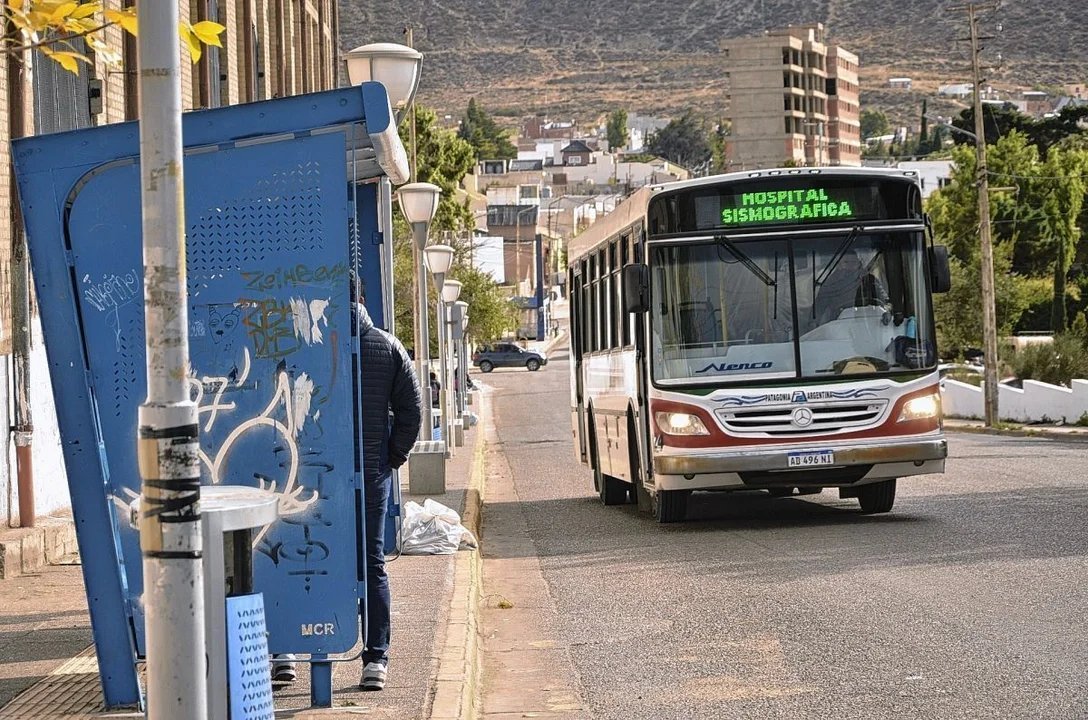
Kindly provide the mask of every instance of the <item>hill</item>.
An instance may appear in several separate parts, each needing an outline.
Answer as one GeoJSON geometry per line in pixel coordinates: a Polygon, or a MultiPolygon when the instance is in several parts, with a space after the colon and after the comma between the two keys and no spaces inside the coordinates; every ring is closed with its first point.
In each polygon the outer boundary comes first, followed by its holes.
{"type": "MultiPolygon", "coordinates": [[[[764,28],[823,21],[833,42],[861,55],[863,105],[886,108],[897,121],[910,122],[923,94],[946,82],[962,82],[970,76],[968,44],[957,40],[968,33],[966,14],[952,10],[949,0],[690,0],[640,0],[638,4],[580,0],[400,0],[395,6],[375,0],[340,0],[341,44],[346,48],[377,41],[402,42],[404,25],[415,27],[415,45],[426,54],[420,100],[442,112],[460,115],[470,97],[477,97],[490,112],[514,117],[535,112],[587,120],[616,107],[644,113],[673,114],[690,108],[713,115],[727,103],[728,85],[719,46],[723,39],[761,33],[764,28]],[[914,95],[886,91],[886,78],[901,75],[915,78],[914,95]]],[[[1033,87],[1088,82],[1088,8],[1083,1],[1019,0],[985,16],[981,28],[995,38],[987,42],[986,60],[1001,63],[987,78],[995,85],[1033,87]]],[[[932,107],[934,112],[956,109],[949,105],[932,107]]]]}

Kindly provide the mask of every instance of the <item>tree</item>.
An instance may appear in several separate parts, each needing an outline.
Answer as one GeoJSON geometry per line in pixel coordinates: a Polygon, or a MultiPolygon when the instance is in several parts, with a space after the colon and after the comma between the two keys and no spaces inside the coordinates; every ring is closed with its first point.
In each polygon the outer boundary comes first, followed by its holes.
{"type": "Polygon", "coordinates": [[[475,158],[479,160],[512,159],[517,157],[517,149],[510,141],[507,132],[501,129],[490,115],[472,98],[462,119],[458,137],[470,144],[475,152],[475,158]]]}
{"type": "Polygon", "coordinates": [[[711,134],[704,121],[689,111],[680,118],[671,120],[666,126],[650,137],[647,148],[651,153],[694,171],[706,166],[712,157],[711,134]]]}
{"type": "MultiPolygon", "coordinates": [[[[1020,112],[1015,106],[1007,103],[1000,105],[986,105],[984,109],[984,125],[987,144],[994,144],[1002,137],[1015,131],[1022,133],[1043,156],[1054,146],[1071,137],[1088,138],[1088,132],[1081,125],[1088,117],[1088,106],[1066,107],[1058,115],[1037,120],[1020,112]]],[[[961,112],[959,117],[953,120],[953,126],[974,134],[975,125],[973,107],[961,112]]],[[[957,133],[954,138],[958,144],[974,144],[974,139],[962,133],[957,133]]]]}
{"type": "MultiPolygon", "coordinates": [[[[79,63],[91,63],[90,59],[76,43],[82,41],[109,65],[121,64],[122,57],[118,50],[105,41],[104,30],[117,25],[130,35],[137,35],[138,25],[135,7],[106,9],[101,0],[83,3],[60,0],[34,0],[24,3],[20,0],[10,0],[0,6],[5,30],[2,39],[3,50],[9,54],[17,54],[35,48],[70,72],[79,74],[79,63]]],[[[199,60],[202,53],[202,45],[222,46],[219,37],[226,27],[210,20],[193,24],[183,21],[179,29],[181,40],[187,48],[193,61],[199,60]]]]}
{"type": "Polygon", "coordinates": [[[608,119],[606,128],[607,132],[607,138],[610,150],[613,153],[626,146],[627,142],[628,128],[627,124],[628,120],[628,114],[626,110],[620,109],[612,112],[608,119]]]}
{"type": "MultiPolygon", "coordinates": [[[[441,189],[440,201],[430,232],[431,236],[449,243],[455,250],[455,264],[449,275],[463,282],[462,299],[469,303],[469,328],[473,338],[481,342],[488,342],[517,326],[516,312],[490,276],[472,267],[470,262],[471,242],[466,236],[475,225],[466,201],[458,201],[458,189],[463,178],[473,168],[475,156],[472,144],[450,131],[439,128],[435,112],[417,104],[415,110],[418,166],[418,181],[433,183],[441,189]]],[[[395,325],[397,336],[407,348],[414,350],[413,286],[416,270],[409,227],[398,207],[394,219],[394,269],[395,325]]],[[[437,291],[431,283],[428,304],[431,352],[437,352],[437,291]]],[[[403,140],[408,134],[407,121],[400,128],[403,140]]]]}
{"type": "Polygon", "coordinates": [[[861,135],[863,139],[890,134],[890,123],[885,113],[879,110],[863,110],[860,115],[861,131],[861,135]]]}
{"type": "MultiPolygon", "coordinates": [[[[1088,151],[1071,138],[1050,148],[1044,160],[1038,148],[1024,132],[1011,129],[989,148],[989,170],[992,180],[990,202],[995,254],[1009,259],[1005,271],[1015,286],[1001,290],[1001,278],[996,278],[998,303],[1026,303],[1018,316],[1008,311],[1008,317],[1016,317],[1009,329],[1022,329],[1062,331],[1067,327],[1067,312],[1081,309],[1074,304],[1082,300],[1081,288],[1087,286],[1082,267],[1072,273],[1075,259],[1088,256],[1085,229],[1088,225],[1085,196],[1088,191],[1088,151]]],[[[948,246],[965,273],[977,273],[978,190],[974,148],[960,144],[951,152],[955,168],[950,183],[929,198],[926,206],[934,225],[936,241],[948,246]]],[[[974,303],[973,293],[981,292],[970,274],[967,280],[970,291],[957,302],[974,303]]],[[[941,320],[946,328],[955,324],[956,302],[947,305],[948,315],[941,320]]]]}

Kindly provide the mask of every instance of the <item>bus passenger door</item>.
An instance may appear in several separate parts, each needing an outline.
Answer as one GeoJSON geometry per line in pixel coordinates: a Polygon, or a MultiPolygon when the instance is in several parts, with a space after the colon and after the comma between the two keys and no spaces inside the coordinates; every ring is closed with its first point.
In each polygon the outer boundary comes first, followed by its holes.
{"type": "Polygon", "coordinates": [[[584,385],[582,364],[584,329],[584,276],[573,267],[569,271],[568,283],[570,343],[571,359],[571,419],[576,451],[579,460],[583,463],[587,462],[584,385]]]}
{"type": "MultiPolygon", "coordinates": [[[[635,349],[636,405],[638,412],[636,431],[637,437],[630,438],[631,442],[637,442],[641,478],[632,478],[632,483],[647,482],[651,473],[652,443],[650,423],[648,369],[649,343],[648,323],[650,319],[650,312],[630,316],[629,320],[633,325],[633,344],[635,349]]],[[[645,229],[640,227],[634,239],[634,246],[632,255],[634,263],[647,263],[645,244],[645,229]]],[[[640,509],[650,509],[642,507],[646,493],[639,491],[640,509]]]]}

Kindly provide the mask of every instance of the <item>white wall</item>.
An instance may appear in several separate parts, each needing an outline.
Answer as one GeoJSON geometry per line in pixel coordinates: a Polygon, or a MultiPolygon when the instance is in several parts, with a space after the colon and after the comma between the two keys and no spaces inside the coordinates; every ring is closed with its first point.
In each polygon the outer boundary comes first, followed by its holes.
{"type": "MultiPolygon", "coordinates": [[[[70,508],[70,499],[54,400],[40,321],[35,319],[33,325],[33,344],[31,353],[30,380],[31,411],[34,428],[32,455],[34,469],[35,507],[39,516],[70,508]]],[[[134,435],[136,420],[134,416],[132,422],[134,435]]]]}
{"type": "MultiPolygon", "coordinates": [[[[71,505],[55,408],[40,320],[35,319],[32,329],[33,339],[30,362],[30,398],[33,427],[32,456],[34,480],[35,510],[38,517],[69,509],[71,505]]],[[[17,472],[13,442],[9,439],[7,446],[7,456],[0,464],[0,521],[13,526],[18,524],[18,511],[17,472]]],[[[11,413],[11,355],[6,355],[0,362],[1,402],[11,413]]]]}
{"type": "MultiPolygon", "coordinates": [[[[1088,411],[1088,380],[1073,380],[1070,389],[1026,379],[1022,389],[999,384],[998,405],[1000,420],[1025,423],[1048,420],[1056,421],[1063,420],[1068,424],[1076,423],[1082,415],[1088,411]]],[[[941,381],[943,410],[946,417],[979,418],[984,417],[983,388],[950,379],[945,379],[941,381]]]]}
{"type": "Polygon", "coordinates": [[[474,266],[480,271],[491,274],[492,278],[501,285],[506,283],[505,272],[504,241],[501,236],[478,236],[473,239],[474,246],[472,254],[474,266]]]}

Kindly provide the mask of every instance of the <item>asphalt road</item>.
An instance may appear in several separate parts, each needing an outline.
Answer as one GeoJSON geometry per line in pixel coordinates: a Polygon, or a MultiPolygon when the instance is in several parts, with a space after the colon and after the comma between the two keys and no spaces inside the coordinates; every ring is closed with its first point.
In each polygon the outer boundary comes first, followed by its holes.
{"type": "Polygon", "coordinates": [[[1088,488],[1084,468],[1088,445],[1041,439],[952,434],[947,473],[901,481],[895,509],[886,516],[860,516],[855,500],[839,500],[835,490],[804,498],[774,499],[763,493],[695,495],[686,524],[659,526],[632,506],[604,508],[593,493],[590,472],[575,461],[570,441],[568,371],[564,350],[538,373],[510,369],[476,377],[493,387],[497,440],[511,471],[518,509],[489,502],[485,514],[485,549],[493,558],[530,553],[538,557],[550,633],[576,683],[583,716],[599,718],[851,718],[992,718],[999,719],[1088,718],[1088,488]],[[486,523],[515,513],[524,518],[528,542],[487,541],[486,523]]]}

